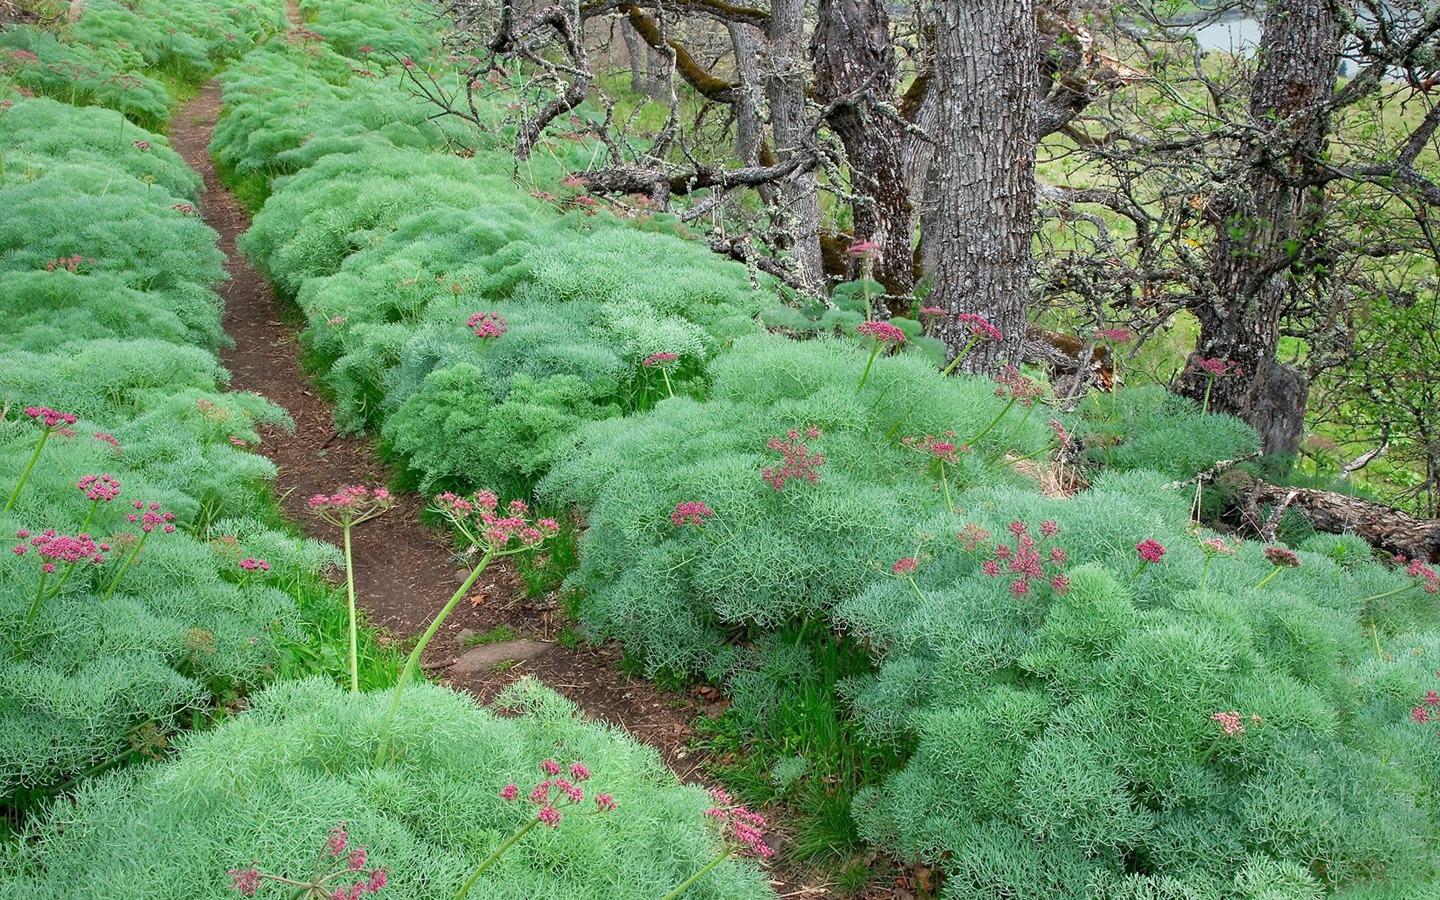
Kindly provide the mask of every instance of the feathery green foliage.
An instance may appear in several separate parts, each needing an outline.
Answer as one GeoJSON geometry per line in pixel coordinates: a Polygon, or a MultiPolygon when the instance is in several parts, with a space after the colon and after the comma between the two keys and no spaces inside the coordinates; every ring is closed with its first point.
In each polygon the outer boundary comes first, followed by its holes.
{"type": "MultiPolygon", "coordinates": [[[[87,786],[72,804],[57,805],[0,864],[0,898],[118,898],[176,896],[217,899],[233,896],[226,870],[250,866],[304,877],[329,829],[343,820],[354,842],[368,845],[369,865],[390,867],[388,893],[414,900],[449,899],[477,864],[527,818],[528,805],[505,803],[498,794],[507,782],[527,787],[542,779],[540,760],[581,761],[593,772],[585,790],[613,794],[618,808],[605,814],[566,814],[558,829],[538,828],[483,875],[476,896],[531,899],[656,898],[711,861],[718,847],[702,813],[710,802],[700,788],[679,786],[652,751],[609,727],[581,721],[572,704],[533,681],[522,681],[496,701],[517,716],[499,717],[458,693],[422,684],[409,691],[392,726],[384,695],[348,695],[332,684],[314,679],[279,683],[257,696],[251,710],[209,733],[188,736],[176,761],[87,786]],[[385,727],[402,753],[397,763],[373,767],[373,746],[385,727]]],[[[729,859],[697,885],[691,896],[727,900],[773,897],[763,876],[748,864],[729,859]]]]}

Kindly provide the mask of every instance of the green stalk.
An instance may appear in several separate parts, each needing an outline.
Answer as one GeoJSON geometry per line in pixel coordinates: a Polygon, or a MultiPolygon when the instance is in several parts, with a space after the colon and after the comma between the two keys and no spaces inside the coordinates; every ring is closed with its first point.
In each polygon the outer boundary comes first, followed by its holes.
{"type": "Polygon", "coordinates": [[[661,900],[673,900],[689,890],[697,881],[734,853],[732,849],[728,848],[709,863],[673,890],[665,895],[661,900]]]}
{"type": "Polygon", "coordinates": [[[980,439],[990,432],[1005,416],[1015,403],[1017,399],[1012,396],[1007,403],[991,422],[984,427],[981,431],[972,438],[964,443],[968,446],[974,447],[980,439]]]}
{"type": "Polygon", "coordinates": [[[1370,631],[1377,656],[1377,658],[1383,662],[1384,657],[1379,640],[1375,621],[1372,615],[1370,623],[1370,631]]]}
{"type": "Polygon", "coordinates": [[[142,532],[142,535],[135,547],[122,562],[116,575],[110,584],[102,600],[107,601],[111,598],[119,583],[133,561],[138,555],[147,539],[150,532],[142,532]]]}
{"type": "Polygon", "coordinates": [[[954,514],[955,510],[950,491],[949,492],[944,460],[939,461],[940,478],[942,489],[948,512],[954,514]]]}
{"type": "Polygon", "coordinates": [[[343,538],[346,573],[349,637],[349,661],[351,689],[352,693],[359,693],[358,678],[358,641],[357,630],[356,597],[354,581],[351,535],[351,524],[347,522],[343,528],[343,538]]]}
{"type": "Polygon", "coordinates": [[[1275,566],[1271,572],[1255,585],[1255,589],[1261,588],[1278,574],[1284,566],[1275,566]]]}
{"type": "Polygon", "coordinates": [[[375,766],[383,765],[389,746],[389,726],[398,711],[403,691],[418,669],[421,656],[439,628],[457,604],[468,592],[495,554],[493,548],[487,551],[458,590],[453,595],[427,629],[408,658],[395,689],[388,712],[386,727],[382,735],[375,759],[375,766]]]}
{"type": "Polygon", "coordinates": [[[513,834],[483,861],[467,880],[456,895],[455,900],[464,900],[481,874],[512,846],[539,823],[539,819],[537,815],[513,834]]]}
{"type": "Polygon", "coordinates": [[[48,425],[42,432],[41,437],[34,450],[18,482],[12,491],[2,511],[8,512],[12,507],[29,477],[52,430],[48,425]]]}
{"type": "Polygon", "coordinates": [[[864,386],[867,381],[874,361],[880,349],[880,343],[877,339],[874,344],[861,378],[856,390],[857,395],[864,386]]]}
{"type": "Polygon", "coordinates": [[[1208,405],[1215,378],[1213,375],[1207,375],[1207,385],[1202,404],[1202,414],[1208,414],[1208,405]]]}
{"type": "Polygon", "coordinates": [[[1142,560],[1139,566],[1132,574],[1132,580],[1138,577],[1145,569],[1149,564],[1149,560],[1142,560]]]}
{"type": "Polygon", "coordinates": [[[959,363],[964,359],[979,340],[979,335],[973,335],[971,339],[941,373],[942,378],[949,376],[959,363]]]}
{"type": "Polygon", "coordinates": [[[19,657],[23,658],[26,652],[26,645],[28,641],[30,628],[37,616],[41,601],[45,592],[45,585],[49,574],[42,569],[42,572],[34,599],[21,627],[19,643],[19,657]]]}
{"type": "Polygon", "coordinates": [[[1208,577],[1208,573],[1215,557],[1207,555],[1202,572],[1201,587],[1202,597],[1206,592],[1206,588],[1208,577]]]}
{"type": "Polygon", "coordinates": [[[97,499],[92,501],[86,517],[77,531],[77,535],[86,533],[86,530],[91,522],[99,505],[100,501],[97,499]]]}
{"type": "Polygon", "coordinates": [[[674,395],[670,380],[668,377],[668,373],[664,367],[661,367],[662,375],[664,379],[669,397],[673,399],[674,395]]]}
{"type": "Polygon", "coordinates": [[[927,602],[925,597],[919,588],[913,576],[907,576],[907,579],[922,604],[927,602]]]}

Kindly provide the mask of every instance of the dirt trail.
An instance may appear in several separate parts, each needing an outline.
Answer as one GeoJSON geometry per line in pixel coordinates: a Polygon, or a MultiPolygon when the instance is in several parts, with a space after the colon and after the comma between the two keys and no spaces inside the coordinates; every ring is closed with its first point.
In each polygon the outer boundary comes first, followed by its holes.
{"type": "MultiPolygon", "coordinates": [[[[312,536],[339,544],[340,532],[307,514],[306,498],[352,484],[385,484],[389,474],[368,440],[336,434],[330,408],[300,366],[297,333],[283,322],[282,307],[266,279],[237,252],[236,238],[249,226],[249,214],[220,182],[207,148],[222,106],[219,81],[212,81],[174,116],[170,136],[173,147],[205,181],[200,207],[205,222],[217,231],[230,279],[218,288],[225,304],[224,327],[235,343],[221,358],[233,375],[232,390],[256,392],[286,409],[295,421],[293,434],[279,429],[263,430],[261,450],[278,466],[277,488],[286,514],[312,536]]],[[[522,675],[532,674],[578,703],[589,717],[613,722],[657,749],[681,778],[694,779],[699,760],[685,749],[696,698],[659,692],[650,682],[621,675],[614,667],[620,653],[613,646],[568,649],[552,642],[565,625],[554,598],[525,601],[512,568],[499,565],[486,573],[452,615],[427,652],[426,667],[484,702],[522,675]],[[524,640],[499,647],[481,647],[467,655],[458,637],[488,631],[505,623],[524,640]]],[[[420,525],[423,499],[410,494],[395,510],[353,531],[355,574],[360,601],[370,620],[403,641],[420,633],[465,577],[445,535],[420,525]]],[[[292,22],[299,18],[292,2],[292,22]]]]}

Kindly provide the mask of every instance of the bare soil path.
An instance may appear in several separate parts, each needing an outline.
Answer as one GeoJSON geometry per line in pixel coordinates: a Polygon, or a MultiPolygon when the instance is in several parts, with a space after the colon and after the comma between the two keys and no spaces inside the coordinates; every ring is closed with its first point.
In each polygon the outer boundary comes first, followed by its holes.
{"type": "MultiPolygon", "coordinates": [[[[230,279],[218,288],[225,304],[224,327],[236,344],[221,357],[233,375],[232,390],[256,392],[286,409],[295,421],[293,434],[275,428],[262,432],[262,450],[278,466],[277,490],[286,513],[310,535],[339,544],[340,531],[307,514],[306,499],[351,484],[385,484],[389,474],[368,439],[336,434],[330,408],[301,367],[297,334],[284,321],[283,308],[266,279],[239,254],[235,240],[249,225],[249,213],[221,183],[207,149],[222,108],[219,81],[213,81],[174,115],[170,136],[173,147],[205,181],[200,207],[204,220],[217,231],[230,279]]],[[[636,738],[657,748],[678,776],[694,779],[699,760],[686,749],[692,715],[702,698],[658,691],[652,683],[616,672],[619,651],[613,646],[566,648],[552,642],[565,623],[554,597],[525,601],[512,568],[501,565],[487,572],[456,610],[427,652],[426,668],[485,702],[522,675],[533,675],[578,703],[588,716],[622,726],[636,738]],[[488,632],[501,623],[509,626],[524,639],[499,649],[483,648],[466,655],[458,636],[488,632]]],[[[369,620],[402,641],[419,635],[465,577],[444,534],[425,528],[418,519],[426,501],[411,494],[393,511],[356,529],[353,535],[357,592],[369,620]]]]}

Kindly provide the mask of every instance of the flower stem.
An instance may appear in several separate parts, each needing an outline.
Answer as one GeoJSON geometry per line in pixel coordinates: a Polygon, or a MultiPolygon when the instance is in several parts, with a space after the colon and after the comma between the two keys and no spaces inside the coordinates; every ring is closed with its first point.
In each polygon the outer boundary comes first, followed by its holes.
{"type": "Polygon", "coordinates": [[[963,443],[973,447],[1001,421],[1016,402],[1016,397],[1011,397],[999,413],[982,430],[969,440],[963,443]]]}
{"type": "Polygon", "coordinates": [[[343,528],[343,541],[346,571],[349,638],[349,664],[351,689],[352,693],[359,693],[358,676],[358,643],[357,636],[356,595],[354,581],[351,534],[351,525],[347,522],[343,528]]]}
{"type": "Polygon", "coordinates": [[[661,367],[662,375],[664,379],[669,397],[673,399],[674,395],[670,380],[668,377],[668,373],[664,367],[661,367]]]}
{"type": "Polygon", "coordinates": [[[104,595],[103,600],[107,601],[111,598],[123,576],[139,553],[148,538],[149,532],[143,532],[135,547],[122,562],[119,569],[104,595]]]}
{"type": "Polygon", "coordinates": [[[733,853],[733,849],[727,848],[709,863],[681,884],[664,896],[661,900],[674,900],[690,889],[697,881],[716,867],[733,853]]]}
{"type": "Polygon", "coordinates": [[[874,361],[880,349],[880,343],[877,339],[874,344],[861,378],[856,389],[857,394],[863,388],[867,381],[874,361]]]}
{"type": "Polygon", "coordinates": [[[907,576],[907,579],[912,587],[917,596],[922,603],[923,604],[927,602],[925,597],[919,588],[913,576],[907,576]]]}
{"type": "Polygon", "coordinates": [[[26,652],[30,628],[36,618],[45,590],[45,585],[49,573],[42,571],[41,576],[34,599],[21,627],[18,648],[18,657],[23,658],[26,652]]]}
{"type": "Polygon", "coordinates": [[[940,460],[939,465],[941,486],[948,512],[954,515],[955,509],[949,489],[944,460],[940,460]]]}
{"type": "Polygon", "coordinates": [[[1208,406],[1215,379],[1214,375],[1207,375],[1207,384],[1202,403],[1202,414],[1208,414],[1208,406]]]}
{"type": "Polygon", "coordinates": [[[1284,566],[1275,566],[1271,572],[1255,585],[1255,589],[1261,588],[1278,574],[1284,566]]]}
{"type": "Polygon", "coordinates": [[[941,377],[947,377],[968,354],[978,341],[980,336],[974,335],[970,340],[951,361],[941,373],[941,377]]]}
{"type": "Polygon", "coordinates": [[[28,462],[2,510],[8,512],[14,504],[33,469],[52,430],[50,427],[45,427],[39,440],[28,462]]]}
{"type": "Polygon", "coordinates": [[[1208,573],[1215,557],[1207,555],[1205,561],[1202,571],[1202,575],[1200,587],[1202,596],[1205,595],[1207,588],[1208,573]]]}
{"type": "Polygon", "coordinates": [[[537,815],[514,833],[482,862],[462,886],[456,895],[455,900],[464,900],[481,874],[526,834],[540,822],[537,815]]]}
{"type": "Polygon", "coordinates": [[[408,658],[396,685],[375,759],[375,765],[382,765],[389,748],[390,726],[399,708],[401,697],[405,688],[418,670],[421,656],[439,628],[457,604],[469,591],[481,573],[485,570],[495,553],[493,548],[487,550],[465,581],[449,600],[424,633],[408,658]]]}
{"type": "Polygon", "coordinates": [[[1377,656],[1377,658],[1383,662],[1384,658],[1380,643],[1378,639],[1378,635],[1375,621],[1372,615],[1370,623],[1370,631],[1372,639],[1377,656]]]}

